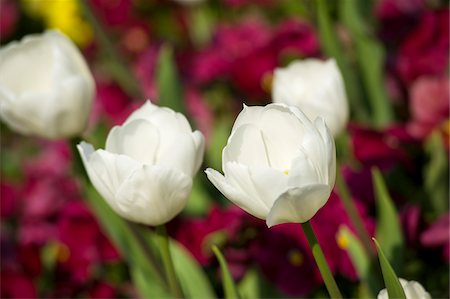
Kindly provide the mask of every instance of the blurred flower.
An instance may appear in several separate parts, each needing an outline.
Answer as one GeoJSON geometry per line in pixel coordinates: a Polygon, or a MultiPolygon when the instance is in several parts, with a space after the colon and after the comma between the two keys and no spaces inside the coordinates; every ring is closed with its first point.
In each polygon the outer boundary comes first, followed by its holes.
{"type": "Polygon", "coordinates": [[[119,255],[102,233],[98,224],[93,216],[81,201],[74,201],[65,205],[61,212],[61,216],[58,222],[58,231],[59,247],[57,259],[63,268],[68,270],[73,280],[77,282],[85,282],[91,275],[92,267],[101,262],[118,260],[119,255]]]}
{"type": "Polygon", "coordinates": [[[279,68],[275,69],[272,90],[272,97],[274,102],[297,106],[313,121],[319,116],[323,117],[328,127],[334,136],[337,136],[345,127],[348,120],[349,109],[342,76],[334,59],[330,59],[324,62],[316,59],[306,59],[299,61],[295,61],[284,68],[279,68]]]}
{"type": "Polygon", "coordinates": [[[17,209],[18,205],[16,200],[18,191],[13,185],[8,183],[2,178],[2,180],[0,183],[0,199],[1,197],[0,206],[0,215],[2,219],[8,218],[14,215],[17,209]]]}
{"type": "Polygon", "coordinates": [[[172,109],[158,107],[147,101],[142,107],[129,116],[123,125],[114,127],[108,135],[105,150],[94,150],[93,146],[85,142],[79,143],[78,148],[91,181],[113,210],[126,219],[149,225],[159,225],[167,222],[177,215],[185,206],[192,187],[192,179],[203,161],[204,143],[204,136],[198,131],[193,132],[190,126],[183,114],[175,113],[172,109]]]}
{"type": "Polygon", "coordinates": [[[400,212],[400,219],[402,226],[405,238],[407,242],[410,246],[416,245],[418,241],[419,235],[419,229],[421,217],[421,210],[420,206],[411,204],[406,204],[408,205],[403,206],[400,212]]]}
{"type": "Polygon", "coordinates": [[[449,49],[450,45],[449,40],[449,10],[445,9],[440,11],[427,12],[423,14],[419,25],[413,30],[410,33],[404,41],[398,53],[396,62],[398,71],[401,79],[408,84],[417,78],[422,75],[443,75],[447,70],[449,59],[449,49]]]}
{"type": "Polygon", "coordinates": [[[264,107],[245,107],[236,120],[227,144],[223,150],[222,157],[222,166],[225,176],[208,167],[206,173],[210,181],[230,200],[249,213],[259,218],[264,219],[269,227],[278,224],[290,222],[305,222],[312,218],[316,213],[327,201],[335,181],[336,163],[334,142],[323,120],[319,118],[313,123],[296,107],[279,104],[270,104],[264,107]]]}
{"type": "Polygon", "coordinates": [[[82,47],[87,45],[93,40],[93,33],[91,27],[82,16],[81,9],[78,0],[64,1],[52,1],[30,0],[22,0],[21,3],[25,11],[30,15],[37,18],[42,18],[47,28],[52,29],[58,29],[70,38],[73,42],[82,47]]]}
{"type": "Polygon", "coordinates": [[[449,233],[450,229],[450,213],[446,212],[448,213],[443,214],[440,218],[431,225],[421,234],[420,239],[421,244],[425,247],[438,247],[442,246],[443,255],[447,263],[450,262],[450,237],[449,233]]]}
{"type": "Polygon", "coordinates": [[[365,166],[369,167],[374,166],[384,169],[389,169],[396,165],[402,164],[404,166],[409,166],[411,163],[410,159],[405,150],[403,145],[412,141],[412,139],[403,127],[395,126],[382,130],[377,130],[361,127],[354,123],[349,126],[353,151],[355,158],[365,166]]]}
{"type": "MultiPolygon", "coordinates": [[[[328,203],[321,209],[318,212],[311,222],[322,247],[329,266],[333,273],[338,273],[349,279],[354,281],[358,279],[357,274],[348,254],[348,241],[337,233],[342,225],[347,227],[356,234],[356,230],[348,216],[346,211],[338,194],[332,192],[328,203]]],[[[355,198],[353,200],[367,231],[369,235],[373,235],[375,228],[375,220],[368,214],[367,207],[360,201],[355,198]]]]}
{"type": "Polygon", "coordinates": [[[206,218],[193,218],[181,219],[172,225],[173,234],[175,238],[187,248],[202,266],[209,264],[214,257],[210,247],[214,244],[220,246],[227,242],[231,239],[235,237],[241,227],[242,223],[243,214],[242,210],[232,206],[226,209],[222,209],[214,205],[210,210],[206,218]]]}
{"type": "Polygon", "coordinates": [[[71,137],[82,133],[86,125],[94,93],[94,81],[87,65],[78,49],[63,35],[56,31],[48,31],[44,34],[27,36],[20,42],[14,42],[0,50],[0,111],[0,115],[3,121],[13,129],[24,134],[33,134],[52,139],[71,137]]]}
{"type": "Polygon", "coordinates": [[[14,31],[19,18],[19,12],[17,4],[14,0],[2,0],[0,3],[0,38],[2,41],[8,38],[14,31]]]}
{"type": "MultiPolygon", "coordinates": [[[[421,284],[415,281],[408,281],[404,279],[400,278],[399,279],[405,293],[406,297],[406,299],[431,299],[431,297],[429,293],[425,290],[421,284]]],[[[384,289],[379,292],[377,299],[389,299],[388,294],[386,289],[384,289]]]]}
{"type": "Polygon", "coordinates": [[[6,269],[2,268],[0,276],[0,281],[1,289],[0,296],[3,298],[37,298],[37,291],[32,279],[21,272],[22,271],[11,269],[6,269]]]}
{"type": "Polygon", "coordinates": [[[186,108],[189,114],[192,118],[199,129],[204,135],[207,142],[211,135],[213,127],[213,114],[211,110],[206,103],[200,92],[194,89],[189,89],[185,91],[185,96],[186,108]]]}
{"type": "Polygon", "coordinates": [[[298,225],[290,224],[277,226],[270,230],[263,231],[262,235],[258,237],[252,245],[251,252],[257,265],[265,277],[282,291],[286,295],[298,297],[308,297],[314,289],[320,285],[320,275],[316,269],[315,263],[307,244],[300,236],[300,229],[298,225]]]}
{"type": "Polygon", "coordinates": [[[442,77],[421,77],[414,82],[410,89],[410,110],[412,119],[408,125],[407,129],[414,137],[422,139],[426,137],[434,129],[443,129],[445,132],[445,125],[448,131],[448,122],[450,118],[450,91],[449,76],[444,76],[442,77]]]}

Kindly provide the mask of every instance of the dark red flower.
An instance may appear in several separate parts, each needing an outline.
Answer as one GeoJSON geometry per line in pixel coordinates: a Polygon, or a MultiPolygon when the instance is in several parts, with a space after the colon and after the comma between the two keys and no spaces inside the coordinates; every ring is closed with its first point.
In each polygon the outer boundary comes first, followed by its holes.
{"type": "Polygon", "coordinates": [[[403,43],[398,53],[396,61],[397,65],[397,69],[400,76],[404,83],[408,84],[420,76],[425,75],[442,75],[446,72],[449,60],[449,9],[427,12],[422,15],[421,20],[417,27],[409,34],[403,43]]]}
{"type": "Polygon", "coordinates": [[[442,247],[443,256],[446,262],[450,262],[450,234],[449,236],[450,228],[450,213],[447,212],[438,219],[432,224],[421,234],[420,239],[421,244],[425,247],[442,247]]]}

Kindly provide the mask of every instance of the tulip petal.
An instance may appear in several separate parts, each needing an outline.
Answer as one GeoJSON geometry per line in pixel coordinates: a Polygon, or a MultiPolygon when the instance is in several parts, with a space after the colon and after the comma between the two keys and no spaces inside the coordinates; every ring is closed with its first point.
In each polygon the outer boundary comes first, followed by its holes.
{"type": "Polygon", "coordinates": [[[288,106],[280,104],[270,104],[264,107],[245,107],[236,120],[233,129],[233,133],[237,132],[239,128],[250,124],[255,126],[261,130],[268,158],[271,167],[283,172],[290,169],[291,162],[299,153],[299,149],[305,130],[304,126],[298,117],[292,111],[288,106]]]}
{"type": "Polygon", "coordinates": [[[198,172],[199,169],[203,161],[204,154],[205,148],[205,140],[203,134],[199,131],[194,131],[192,134],[193,140],[194,140],[196,156],[192,175],[193,175],[198,172]]]}
{"type": "Polygon", "coordinates": [[[278,224],[294,222],[298,222],[303,223],[311,219],[321,207],[323,207],[327,201],[331,192],[329,185],[316,184],[318,185],[311,185],[299,188],[294,188],[290,189],[281,195],[275,202],[267,217],[266,222],[267,226],[271,227],[278,224]]]}
{"type": "Polygon", "coordinates": [[[251,124],[247,124],[239,127],[230,137],[228,143],[223,150],[222,159],[222,168],[225,173],[225,166],[227,162],[236,162],[248,166],[270,166],[270,162],[267,154],[265,142],[261,131],[255,126],[251,124]]]}
{"type": "Polygon", "coordinates": [[[157,164],[163,166],[180,170],[186,175],[193,176],[196,172],[197,155],[196,146],[192,133],[186,133],[178,131],[159,131],[162,136],[161,141],[156,159],[157,159],[157,164]]]}
{"type": "Polygon", "coordinates": [[[118,210],[117,211],[121,216],[131,221],[153,226],[160,225],[169,221],[173,218],[185,207],[192,188],[192,179],[188,176],[179,171],[165,167],[144,165],[130,174],[117,191],[116,196],[118,210]]]}
{"type": "Polygon", "coordinates": [[[215,187],[228,199],[250,214],[264,220],[269,210],[263,203],[252,198],[245,192],[239,187],[237,187],[229,183],[225,177],[220,173],[213,169],[209,168],[205,170],[208,178],[215,187]]]}
{"type": "Polygon", "coordinates": [[[105,150],[112,153],[126,155],[142,163],[149,165],[154,165],[158,148],[160,142],[160,138],[158,130],[153,124],[146,120],[138,119],[121,126],[115,126],[109,133],[107,138],[105,150]]]}
{"type": "Polygon", "coordinates": [[[336,175],[336,154],[335,143],[330,131],[326,125],[324,119],[320,118],[317,118],[314,123],[320,134],[324,142],[325,152],[326,157],[324,157],[328,163],[327,171],[328,175],[328,179],[327,184],[333,186],[335,181],[336,175]]]}
{"type": "Polygon", "coordinates": [[[139,109],[133,112],[126,120],[125,124],[138,119],[145,119],[150,121],[161,131],[162,129],[167,130],[180,132],[191,133],[192,131],[191,127],[185,116],[170,109],[165,107],[159,107],[155,105],[149,101],[145,101],[147,102],[139,109]]]}
{"type": "Polygon", "coordinates": [[[301,151],[298,157],[294,159],[288,175],[289,177],[289,187],[296,187],[300,188],[307,185],[324,183],[319,176],[314,164],[309,158],[304,151],[301,151]]]}

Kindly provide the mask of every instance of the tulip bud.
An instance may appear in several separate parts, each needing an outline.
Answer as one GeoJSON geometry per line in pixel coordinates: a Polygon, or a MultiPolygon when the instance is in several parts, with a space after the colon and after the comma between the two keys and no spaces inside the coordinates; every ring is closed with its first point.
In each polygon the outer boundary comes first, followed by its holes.
{"type": "Polygon", "coordinates": [[[335,148],[334,141],[327,128],[322,118],[317,118],[313,124],[297,107],[280,104],[270,104],[264,107],[245,107],[236,120],[227,144],[222,153],[222,167],[224,175],[210,168],[205,171],[210,181],[230,200],[249,213],[259,218],[264,219],[269,227],[278,224],[290,222],[305,222],[311,219],[316,213],[327,201],[335,182],[336,168],[335,148]]]}
{"type": "Polygon", "coordinates": [[[81,134],[86,126],[95,90],[94,80],[84,59],[74,44],[66,37],[57,31],[47,31],[46,33],[26,36],[19,42],[14,42],[0,49],[0,118],[12,129],[23,134],[31,134],[52,139],[71,137],[81,134]]]}
{"type": "Polygon", "coordinates": [[[274,102],[297,106],[312,120],[319,116],[323,117],[333,136],[337,136],[345,127],[347,123],[349,111],[345,89],[342,77],[337,65],[334,59],[323,61],[316,59],[307,59],[300,61],[295,61],[284,68],[277,68],[274,72],[272,91],[272,97],[274,102]]]}
{"type": "Polygon", "coordinates": [[[77,146],[91,182],[115,212],[128,220],[148,225],[159,225],[167,222],[177,215],[186,205],[192,187],[193,177],[198,170],[203,160],[204,146],[204,136],[198,131],[193,132],[186,118],[181,114],[167,108],[160,108],[147,101],[143,106],[131,114],[122,126],[116,126],[109,132],[106,143],[105,150],[101,149],[95,151],[92,145],[82,142],[77,146]]]}
{"type": "MultiPolygon", "coordinates": [[[[404,279],[400,278],[400,282],[402,286],[406,296],[406,299],[431,299],[431,297],[429,293],[425,290],[421,284],[416,281],[408,281],[404,279]]],[[[377,299],[389,299],[388,294],[386,289],[384,289],[379,292],[377,299]]]]}

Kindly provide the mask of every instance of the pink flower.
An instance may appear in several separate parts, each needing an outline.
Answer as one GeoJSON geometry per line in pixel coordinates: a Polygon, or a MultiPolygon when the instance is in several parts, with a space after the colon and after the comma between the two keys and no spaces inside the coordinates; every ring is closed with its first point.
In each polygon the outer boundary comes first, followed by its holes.
{"type": "Polygon", "coordinates": [[[2,267],[0,278],[0,294],[2,298],[37,298],[37,291],[32,279],[28,277],[18,270],[9,269],[5,269],[2,267]]]}
{"type": "Polygon", "coordinates": [[[231,206],[227,209],[221,209],[217,206],[213,206],[210,211],[206,219],[193,218],[180,220],[180,222],[171,224],[175,227],[170,230],[174,231],[173,236],[190,251],[200,264],[205,265],[209,264],[213,257],[211,250],[211,246],[214,244],[215,238],[219,238],[220,240],[225,242],[233,238],[241,226],[244,212],[236,207],[231,206]]]}
{"type": "Polygon", "coordinates": [[[3,179],[1,183],[0,184],[0,215],[2,219],[7,218],[8,218],[14,215],[17,209],[18,205],[18,201],[17,196],[19,192],[18,191],[12,184],[9,184],[3,179]]]}
{"type": "Polygon", "coordinates": [[[303,235],[299,224],[283,224],[274,227],[269,230],[265,228],[261,230],[261,235],[256,238],[251,247],[252,257],[264,276],[285,294],[291,296],[298,296],[307,297],[314,289],[320,285],[321,279],[310,250],[303,235]]]}
{"type": "Polygon", "coordinates": [[[9,37],[14,31],[16,26],[19,19],[19,11],[17,6],[17,2],[12,0],[2,0],[0,3],[0,39],[3,41],[9,37]]]}
{"type": "Polygon", "coordinates": [[[448,129],[448,121],[450,117],[449,104],[450,106],[450,90],[449,77],[445,76],[441,77],[421,77],[414,82],[410,89],[410,110],[412,119],[408,125],[407,130],[415,137],[421,139],[425,138],[433,129],[443,129],[446,124],[448,129]]]}
{"type": "Polygon", "coordinates": [[[450,262],[450,237],[449,233],[450,229],[450,213],[447,212],[443,215],[431,225],[421,234],[420,239],[421,244],[425,247],[442,247],[443,255],[444,258],[447,263],[450,262]]]}
{"type": "Polygon", "coordinates": [[[185,102],[188,114],[195,122],[197,128],[204,134],[206,141],[208,141],[212,130],[213,124],[213,114],[211,110],[205,102],[205,100],[199,91],[194,89],[187,89],[185,93],[185,102]]]}
{"type": "Polygon", "coordinates": [[[62,266],[70,271],[75,282],[84,282],[90,275],[91,268],[97,263],[104,261],[104,259],[111,260],[117,260],[119,257],[118,253],[111,251],[112,247],[108,245],[109,241],[103,235],[95,219],[82,202],[70,202],[63,209],[58,223],[59,239],[66,247],[68,257],[62,260],[62,266]]]}

